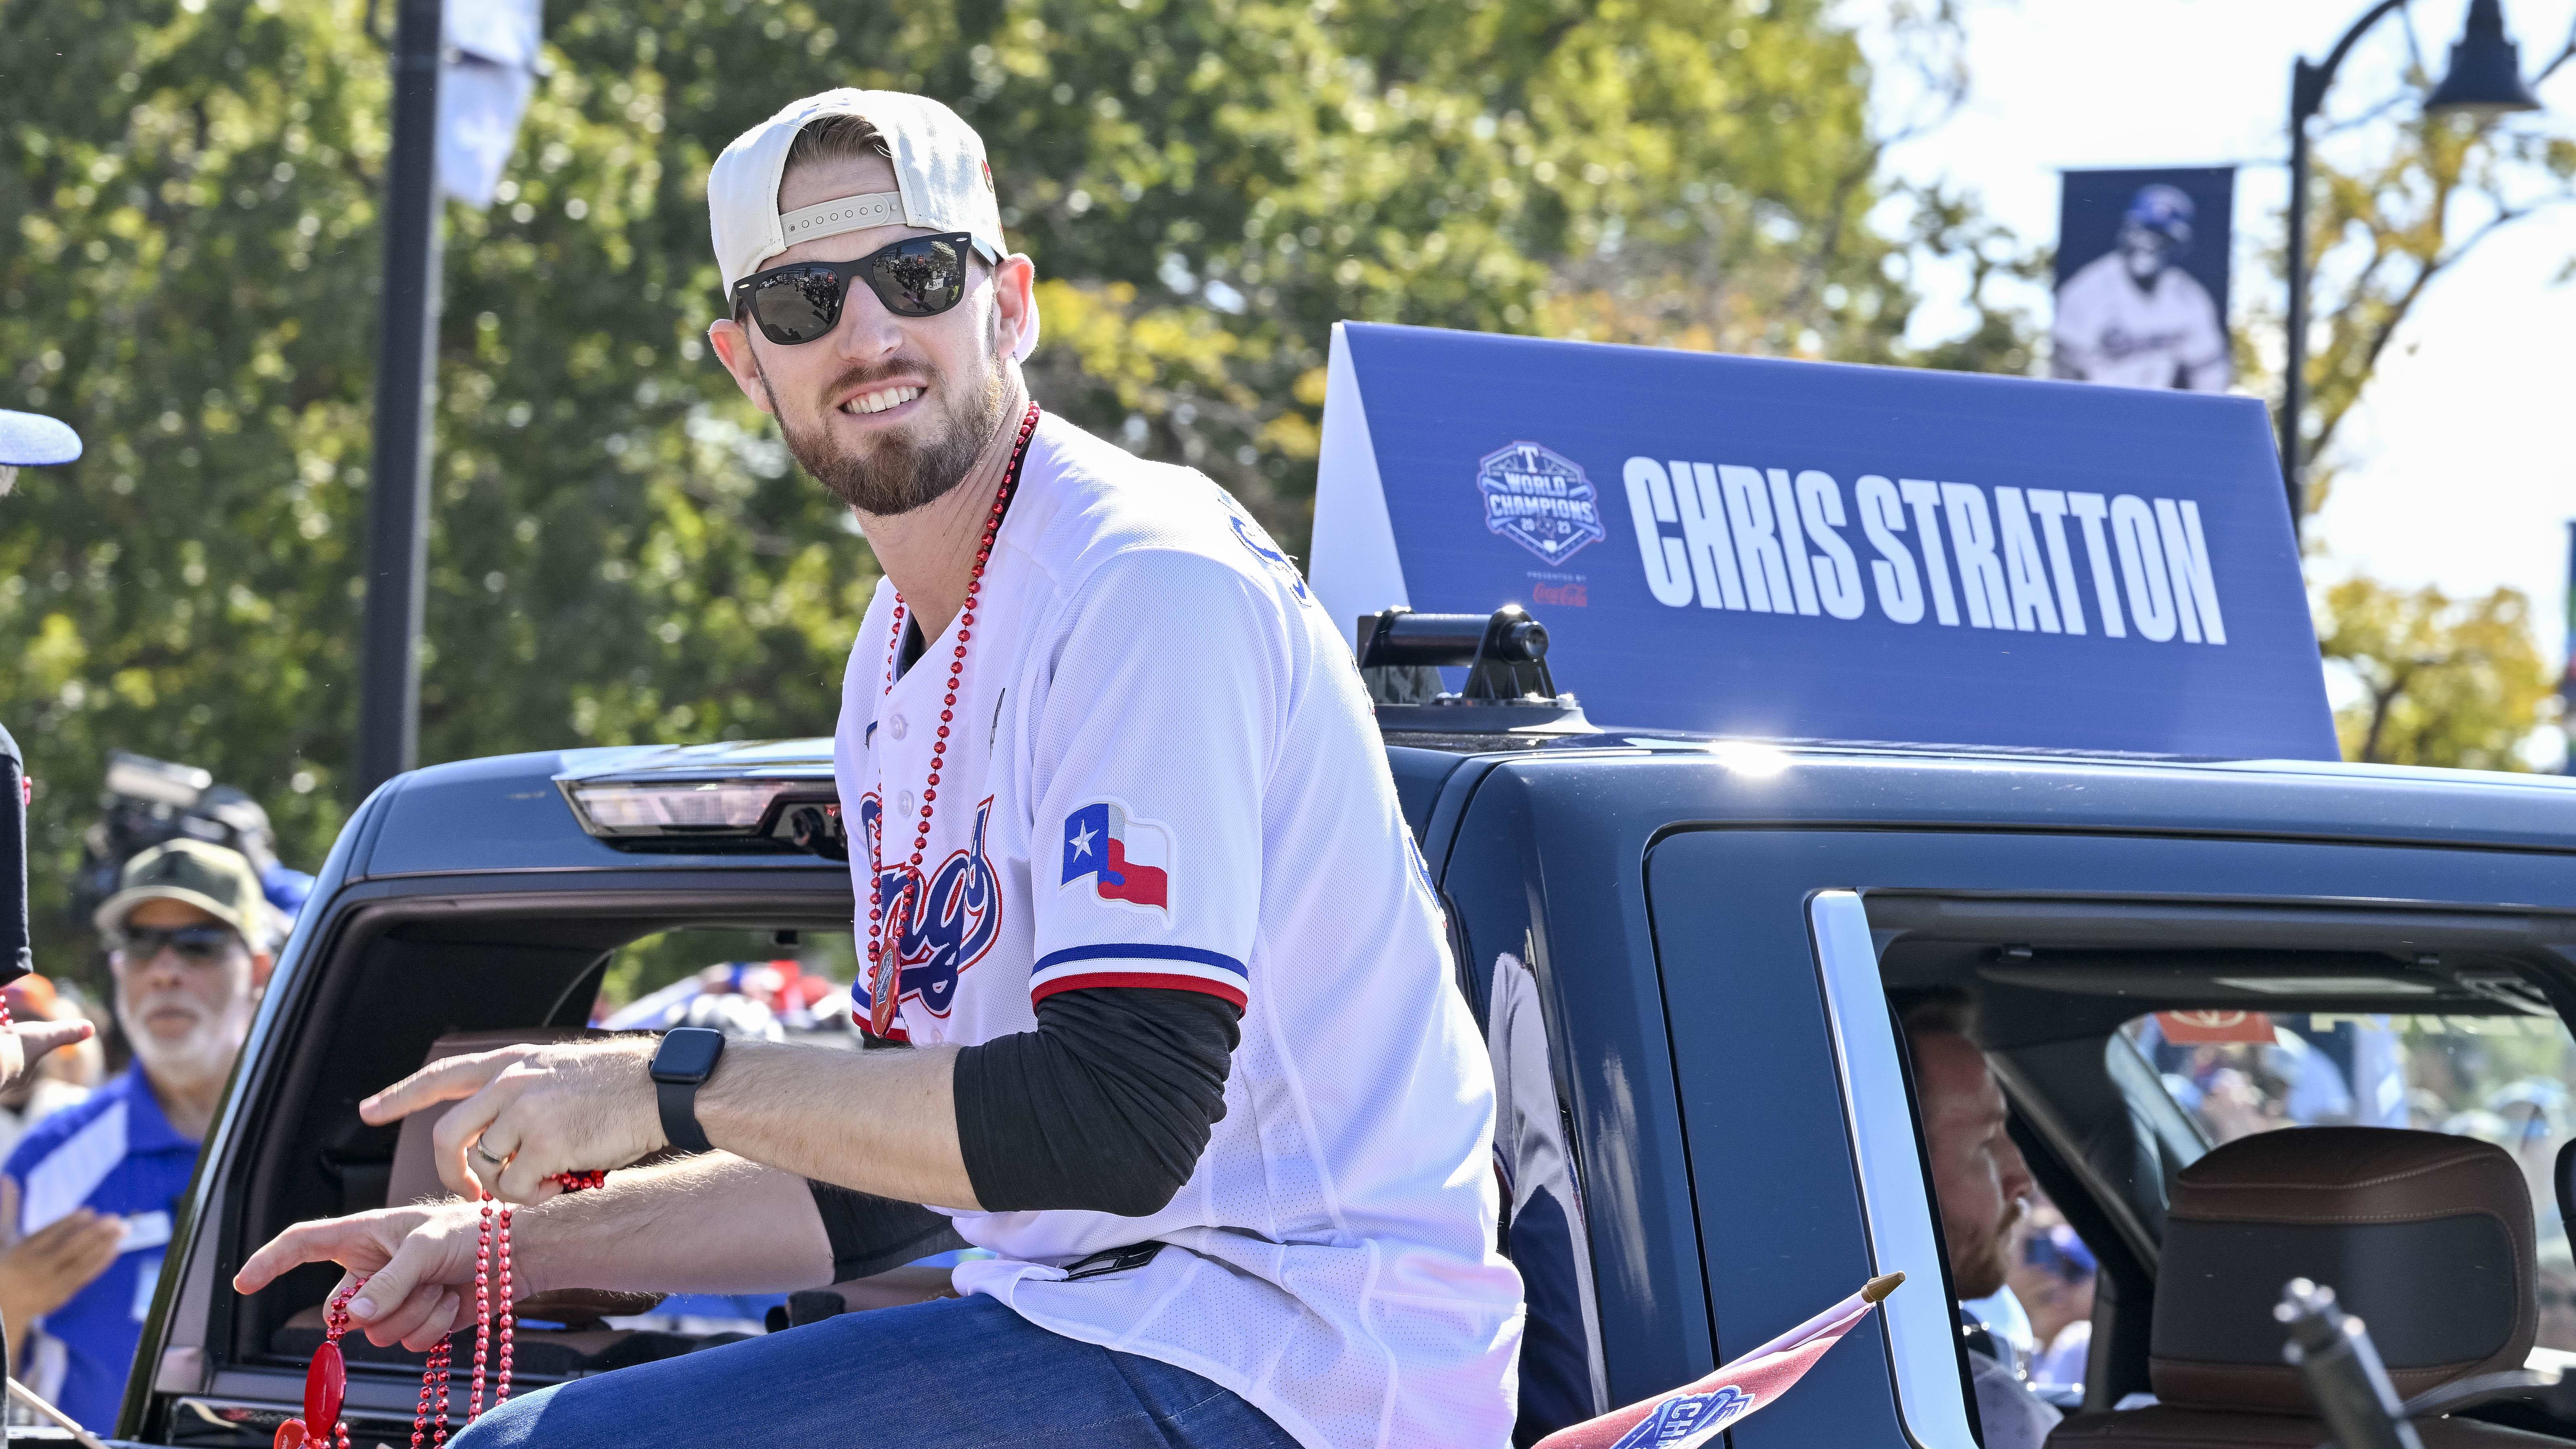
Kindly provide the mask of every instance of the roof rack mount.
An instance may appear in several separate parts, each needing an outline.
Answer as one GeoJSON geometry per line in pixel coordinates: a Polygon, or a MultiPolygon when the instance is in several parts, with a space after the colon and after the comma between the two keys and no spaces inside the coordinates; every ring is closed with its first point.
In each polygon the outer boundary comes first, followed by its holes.
{"type": "Polygon", "coordinates": [[[1395,606],[1357,620],[1355,656],[1383,731],[1575,734],[1593,731],[1574,694],[1557,692],[1546,659],[1550,639],[1546,628],[1517,604],[1506,604],[1489,615],[1419,613],[1395,606]],[[1461,666],[1469,670],[1463,691],[1451,692],[1436,670],[1461,666]]]}

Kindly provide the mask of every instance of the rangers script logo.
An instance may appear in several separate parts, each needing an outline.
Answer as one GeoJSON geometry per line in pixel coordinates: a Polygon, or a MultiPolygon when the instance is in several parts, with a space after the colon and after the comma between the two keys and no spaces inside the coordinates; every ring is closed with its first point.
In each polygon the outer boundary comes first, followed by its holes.
{"type": "MultiPolygon", "coordinates": [[[[977,808],[969,850],[954,851],[927,879],[907,862],[887,866],[878,883],[878,897],[889,909],[890,918],[902,924],[898,941],[901,997],[917,997],[932,1014],[945,1017],[953,1002],[960,975],[983,957],[998,938],[1002,912],[1001,884],[986,851],[987,831],[993,800],[988,796],[977,808]]],[[[873,840],[880,828],[881,806],[875,793],[864,795],[860,808],[863,842],[873,840]]],[[[858,989],[865,991],[864,971],[858,989]]]]}
{"type": "Polygon", "coordinates": [[[1585,547],[1606,538],[1596,490],[1579,465],[1541,445],[1523,441],[1491,453],[1480,461],[1477,478],[1489,531],[1518,543],[1551,565],[1560,564],[1585,547]]]}

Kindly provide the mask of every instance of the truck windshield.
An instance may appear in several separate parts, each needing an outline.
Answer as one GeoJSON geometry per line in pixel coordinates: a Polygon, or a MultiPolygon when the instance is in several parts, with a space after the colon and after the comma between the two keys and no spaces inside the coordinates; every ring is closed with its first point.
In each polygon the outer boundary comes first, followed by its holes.
{"type": "Polygon", "coordinates": [[[2576,1135],[2569,1084],[2576,1081],[2576,1043],[2559,1020],[2517,1015],[2471,1016],[2229,1011],[2165,1011],[2132,1019],[2121,1030],[2157,1070],[2165,1089],[2213,1145],[2262,1132],[2316,1125],[2389,1126],[2477,1137],[2510,1152],[2523,1170],[2534,1210],[2539,1270],[2537,1346],[2576,1358],[2576,1270],[2553,1179],[2559,1148],[2576,1135]]]}

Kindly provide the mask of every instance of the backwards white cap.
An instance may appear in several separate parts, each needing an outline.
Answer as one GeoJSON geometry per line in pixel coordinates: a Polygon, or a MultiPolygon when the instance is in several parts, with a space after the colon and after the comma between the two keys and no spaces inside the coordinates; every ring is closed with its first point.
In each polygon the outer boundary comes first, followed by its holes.
{"type": "MultiPolygon", "coordinates": [[[[798,100],[741,135],[718,156],[711,169],[707,190],[713,244],[725,291],[793,244],[894,223],[929,231],[965,232],[988,264],[1007,256],[990,168],[980,136],[961,117],[937,100],[905,93],[842,88],[798,100]],[[817,120],[842,114],[869,120],[888,143],[898,191],[838,198],[782,215],[777,204],[788,156],[798,133],[817,120]]],[[[1038,339],[1034,310],[1020,334],[1015,355],[1025,361],[1038,339]]]]}

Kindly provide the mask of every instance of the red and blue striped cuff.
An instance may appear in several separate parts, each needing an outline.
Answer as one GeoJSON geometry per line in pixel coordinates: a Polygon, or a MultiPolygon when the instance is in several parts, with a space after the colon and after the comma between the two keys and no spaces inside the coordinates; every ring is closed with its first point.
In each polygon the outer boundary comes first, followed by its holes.
{"type": "Polygon", "coordinates": [[[852,1024],[864,1035],[873,1039],[902,1043],[909,1043],[908,1029],[899,1013],[894,1018],[884,1036],[880,1037],[871,1029],[870,1005],[863,987],[853,987],[852,1024]]]}
{"type": "Polygon", "coordinates": [[[1062,991],[1085,988],[1135,986],[1196,991],[1221,997],[1241,1010],[1248,1008],[1248,971],[1242,962],[1224,954],[1195,948],[1149,943],[1109,943],[1069,948],[1050,953],[1036,961],[1031,980],[1032,1003],[1062,991]]]}

